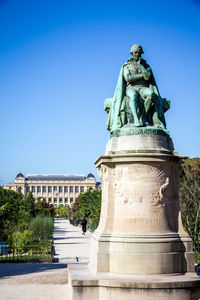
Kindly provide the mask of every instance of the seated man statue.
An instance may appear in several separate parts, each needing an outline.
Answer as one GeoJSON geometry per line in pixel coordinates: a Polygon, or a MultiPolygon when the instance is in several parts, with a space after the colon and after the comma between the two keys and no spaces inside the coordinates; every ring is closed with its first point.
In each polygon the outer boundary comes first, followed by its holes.
{"type": "Polygon", "coordinates": [[[128,123],[133,123],[135,127],[149,125],[166,129],[165,128],[166,124],[165,123],[164,113],[169,107],[169,100],[161,98],[151,69],[144,59],[140,58],[143,53],[142,46],[135,44],[131,47],[130,53],[132,54],[132,58],[128,59],[127,63],[122,66],[113,98],[109,98],[109,114],[107,124],[108,129],[112,132],[116,129],[121,127],[128,123]],[[132,117],[129,116],[131,111],[132,117]]]}

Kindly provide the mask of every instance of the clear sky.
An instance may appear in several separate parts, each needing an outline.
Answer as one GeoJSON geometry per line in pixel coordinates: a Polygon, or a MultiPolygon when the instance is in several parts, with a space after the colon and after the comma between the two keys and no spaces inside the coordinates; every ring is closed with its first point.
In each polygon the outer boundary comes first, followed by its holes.
{"type": "Polygon", "coordinates": [[[0,0],[0,97],[1,105],[0,124],[1,136],[0,159],[0,184],[11,182],[19,171],[28,174],[87,174],[91,172],[98,176],[93,163],[97,157],[104,154],[109,134],[105,126],[107,116],[103,109],[104,99],[113,95],[121,65],[129,58],[129,50],[133,43],[140,43],[145,51],[143,56],[152,67],[161,95],[171,100],[171,109],[166,114],[167,125],[179,154],[197,158],[200,151],[199,121],[200,107],[200,3],[196,0],[170,0],[132,1],[103,0],[99,1],[35,0],[0,0]]]}

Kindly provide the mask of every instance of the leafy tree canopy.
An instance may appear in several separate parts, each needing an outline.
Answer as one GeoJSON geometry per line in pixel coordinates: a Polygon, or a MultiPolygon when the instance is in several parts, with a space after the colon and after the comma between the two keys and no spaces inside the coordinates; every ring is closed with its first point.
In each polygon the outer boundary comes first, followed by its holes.
{"type": "Polygon", "coordinates": [[[192,158],[194,159],[189,159],[181,166],[180,177],[180,199],[181,209],[183,224],[190,236],[193,241],[194,249],[197,251],[199,251],[200,220],[200,158],[192,158]]]}

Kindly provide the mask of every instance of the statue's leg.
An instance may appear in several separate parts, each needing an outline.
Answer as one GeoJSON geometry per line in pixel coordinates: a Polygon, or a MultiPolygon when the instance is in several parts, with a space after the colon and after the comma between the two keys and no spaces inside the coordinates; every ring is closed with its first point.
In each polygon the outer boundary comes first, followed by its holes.
{"type": "Polygon", "coordinates": [[[140,92],[141,97],[145,100],[144,103],[144,107],[146,115],[147,115],[151,106],[153,102],[153,97],[154,93],[153,93],[152,89],[148,88],[142,88],[140,92]]]}
{"type": "Polygon", "coordinates": [[[141,125],[138,114],[138,104],[139,94],[132,86],[128,86],[130,87],[127,87],[126,91],[126,95],[130,98],[129,103],[129,107],[133,116],[134,120],[134,126],[141,126],[141,125]]]}
{"type": "Polygon", "coordinates": [[[153,92],[150,88],[144,87],[140,89],[140,94],[143,104],[142,119],[142,123],[145,125],[151,125],[152,123],[151,119],[152,119],[150,115],[150,109],[152,105],[153,101],[153,92]]]}
{"type": "Polygon", "coordinates": [[[121,104],[120,110],[120,114],[121,126],[125,126],[123,125],[127,124],[127,119],[125,110],[126,106],[126,97],[124,97],[121,104]]]}
{"type": "Polygon", "coordinates": [[[125,111],[121,111],[120,113],[120,117],[122,126],[125,126],[123,125],[127,124],[127,120],[125,111]]]}

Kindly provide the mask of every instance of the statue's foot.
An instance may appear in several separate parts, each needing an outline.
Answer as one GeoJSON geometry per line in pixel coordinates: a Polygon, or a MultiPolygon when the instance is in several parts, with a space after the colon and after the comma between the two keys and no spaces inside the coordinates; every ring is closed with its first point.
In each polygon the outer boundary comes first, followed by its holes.
{"type": "Polygon", "coordinates": [[[166,131],[166,127],[162,124],[158,124],[160,125],[154,125],[156,128],[165,129],[166,131]]]}
{"type": "Polygon", "coordinates": [[[135,122],[132,124],[136,127],[140,127],[141,126],[140,122],[135,122]]]}

